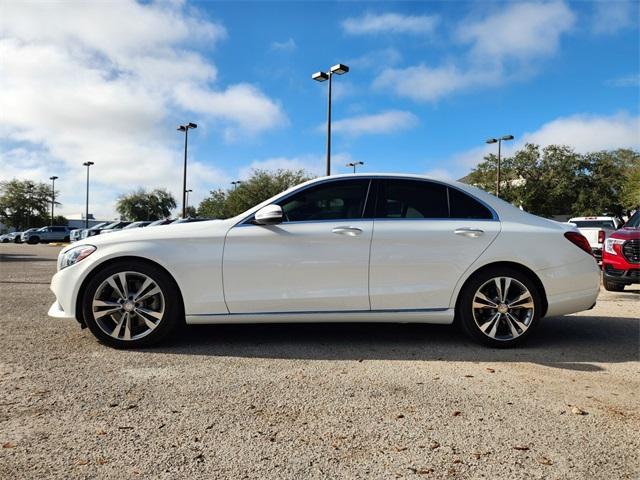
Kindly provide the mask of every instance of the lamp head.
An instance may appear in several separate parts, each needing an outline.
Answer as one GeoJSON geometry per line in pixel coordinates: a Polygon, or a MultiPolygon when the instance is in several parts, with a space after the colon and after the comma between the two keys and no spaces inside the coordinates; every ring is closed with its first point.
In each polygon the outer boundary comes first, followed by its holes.
{"type": "Polygon", "coordinates": [[[515,139],[513,135],[506,135],[501,137],[501,140],[506,141],[515,139]]]}
{"type": "Polygon", "coordinates": [[[487,144],[491,144],[499,142],[498,141],[498,140],[494,138],[489,138],[491,139],[487,139],[486,142],[487,144]]]}
{"type": "Polygon", "coordinates": [[[328,80],[329,76],[327,73],[320,71],[321,72],[317,72],[312,75],[312,79],[317,81],[319,82],[323,82],[327,80],[328,80]]]}
{"type": "Polygon", "coordinates": [[[336,73],[334,74],[342,75],[348,72],[349,72],[349,67],[343,64],[337,64],[333,66],[332,66],[330,70],[331,73],[336,73]]]}

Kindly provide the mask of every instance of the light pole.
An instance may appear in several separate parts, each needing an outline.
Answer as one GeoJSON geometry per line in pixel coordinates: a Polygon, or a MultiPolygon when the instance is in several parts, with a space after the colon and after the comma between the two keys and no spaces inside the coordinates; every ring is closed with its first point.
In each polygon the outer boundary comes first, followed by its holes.
{"type": "Polygon", "coordinates": [[[88,161],[89,162],[84,162],[83,165],[87,167],[86,186],[86,200],[85,223],[85,228],[89,228],[89,217],[88,219],[89,213],[89,172],[90,166],[94,165],[94,162],[88,161]]]}
{"type": "Polygon", "coordinates": [[[496,184],[496,195],[499,199],[500,195],[500,188],[501,166],[501,145],[502,141],[508,141],[514,139],[514,135],[505,135],[497,139],[493,138],[487,139],[485,143],[490,144],[498,143],[498,154],[496,184]]]}
{"type": "Polygon", "coordinates": [[[185,190],[186,196],[186,205],[188,208],[189,198],[189,193],[193,192],[193,190],[191,189],[187,189],[189,190],[185,190]]]}
{"type": "Polygon", "coordinates": [[[231,183],[233,186],[233,190],[235,191],[238,185],[239,185],[243,182],[239,180],[235,180],[237,181],[232,181],[231,183]]]}
{"type": "Polygon", "coordinates": [[[184,162],[183,185],[183,208],[182,217],[185,218],[186,216],[186,194],[187,160],[187,150],[188,134],[188,130],[197,128],[197,124],[189,122],[189,123],[184,125],[180,125],[177,130],[185,133],[184,151],[184,162]]]}
{"type": "Polygon", "coordinates": [[[331,116],[332,94],[332,78],[333,74],[343,75],[349,71],[349,67],[343,64],[336,64],[330,68],[328,73],[320,71],[313,74],[311,78],[319,82],[329,81],[328,86],[328,99],[327,122],[327,135],[326,158],[326,174],[328,177],[331,173],[331,166],[330,162],[331,152],[331,116]]]}
{"type": "Polygon", "coordinates": [[[53,225],[54,219],[54,215],[55,195],[55,180],[59,178],[58,176],[52,176],[48,178],[53,181],[52,182],[52,191],[51,212],[51,223],[49,224],[53,225]]]}
{"type": "Polygon", "coordinates": [[[356,166],[359,165],[364,165],[364,162],[360,161],[356,162],[351,162],[346,164],[347,167],[353,167],[353,172],[355,175],[356,171],[356,166]]]}

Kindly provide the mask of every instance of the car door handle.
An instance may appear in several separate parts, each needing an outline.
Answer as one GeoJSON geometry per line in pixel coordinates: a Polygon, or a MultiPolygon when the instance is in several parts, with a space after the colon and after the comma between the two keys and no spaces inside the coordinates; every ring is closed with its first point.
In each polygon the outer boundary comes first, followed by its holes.
{"type": "Polygon", "coordinates": [[[468,237],[475,238],[479,237],[484,234],[484,230],[472,228],[468,228],[464,227],[466,228],[458,228],[453,232],[457,235],[467,236],[468,237]]]}
{"type": "Polygon", "coordinates": [[[340,226],[332,228],[332,233],[337,234],[349,236],[357,236],[361,234],[362,233],[362,229],[357,227],[349,226],[340,226]]]}

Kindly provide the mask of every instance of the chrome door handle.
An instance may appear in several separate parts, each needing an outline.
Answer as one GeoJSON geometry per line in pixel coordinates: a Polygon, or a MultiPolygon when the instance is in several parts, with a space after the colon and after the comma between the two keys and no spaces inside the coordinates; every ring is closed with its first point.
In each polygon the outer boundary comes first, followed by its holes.
{"type": "Polygon", "coordinates": [[[465,227],[466,228],[458,228],[453,232],[457,235],[461,235],[473,238],[475,238],[479,237],[484,234],[484,231],[480,229],[469,228],[465,227]]]}
{"type": "Polygon", "coordinates": [[[357,227],[349,226],[340,226],[332,228],[332,233],[337,234],[349,236],[357,236],[361,234],[362,233],[362,229],[357,227]]]}

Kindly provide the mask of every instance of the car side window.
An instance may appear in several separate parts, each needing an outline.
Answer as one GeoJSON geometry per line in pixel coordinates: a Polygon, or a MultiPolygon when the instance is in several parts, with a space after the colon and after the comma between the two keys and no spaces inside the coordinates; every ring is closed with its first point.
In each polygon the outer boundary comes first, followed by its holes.
{"type": "Polygon", "coordinates": [[[431,182],[399,179],[400,180],[385,180],[380,183],[376,213],[376,218],[403,218],[410,219],[433,218],[449,218],[449,211],[447,193],[447,187],[441,184],[431,182]]]}
{"type": "Polygon", "coordinates": [[[339,180],[323,183],[319,185],[307,188],[302,191],[282,200],[278,203],[282,208],[285,222],[336,220],[362,218],[370,181],[369,179],[360,179],[356,180],[339,180]]]}
{"type": "Polygon", "coordinates": [[[466,219],[486,219],[490,220],[493,218],[493,214],[489,209],[473,198],[465,193],[453,188],[449,188],[449,197],[451,212],[451,218],[466,219]]]}

